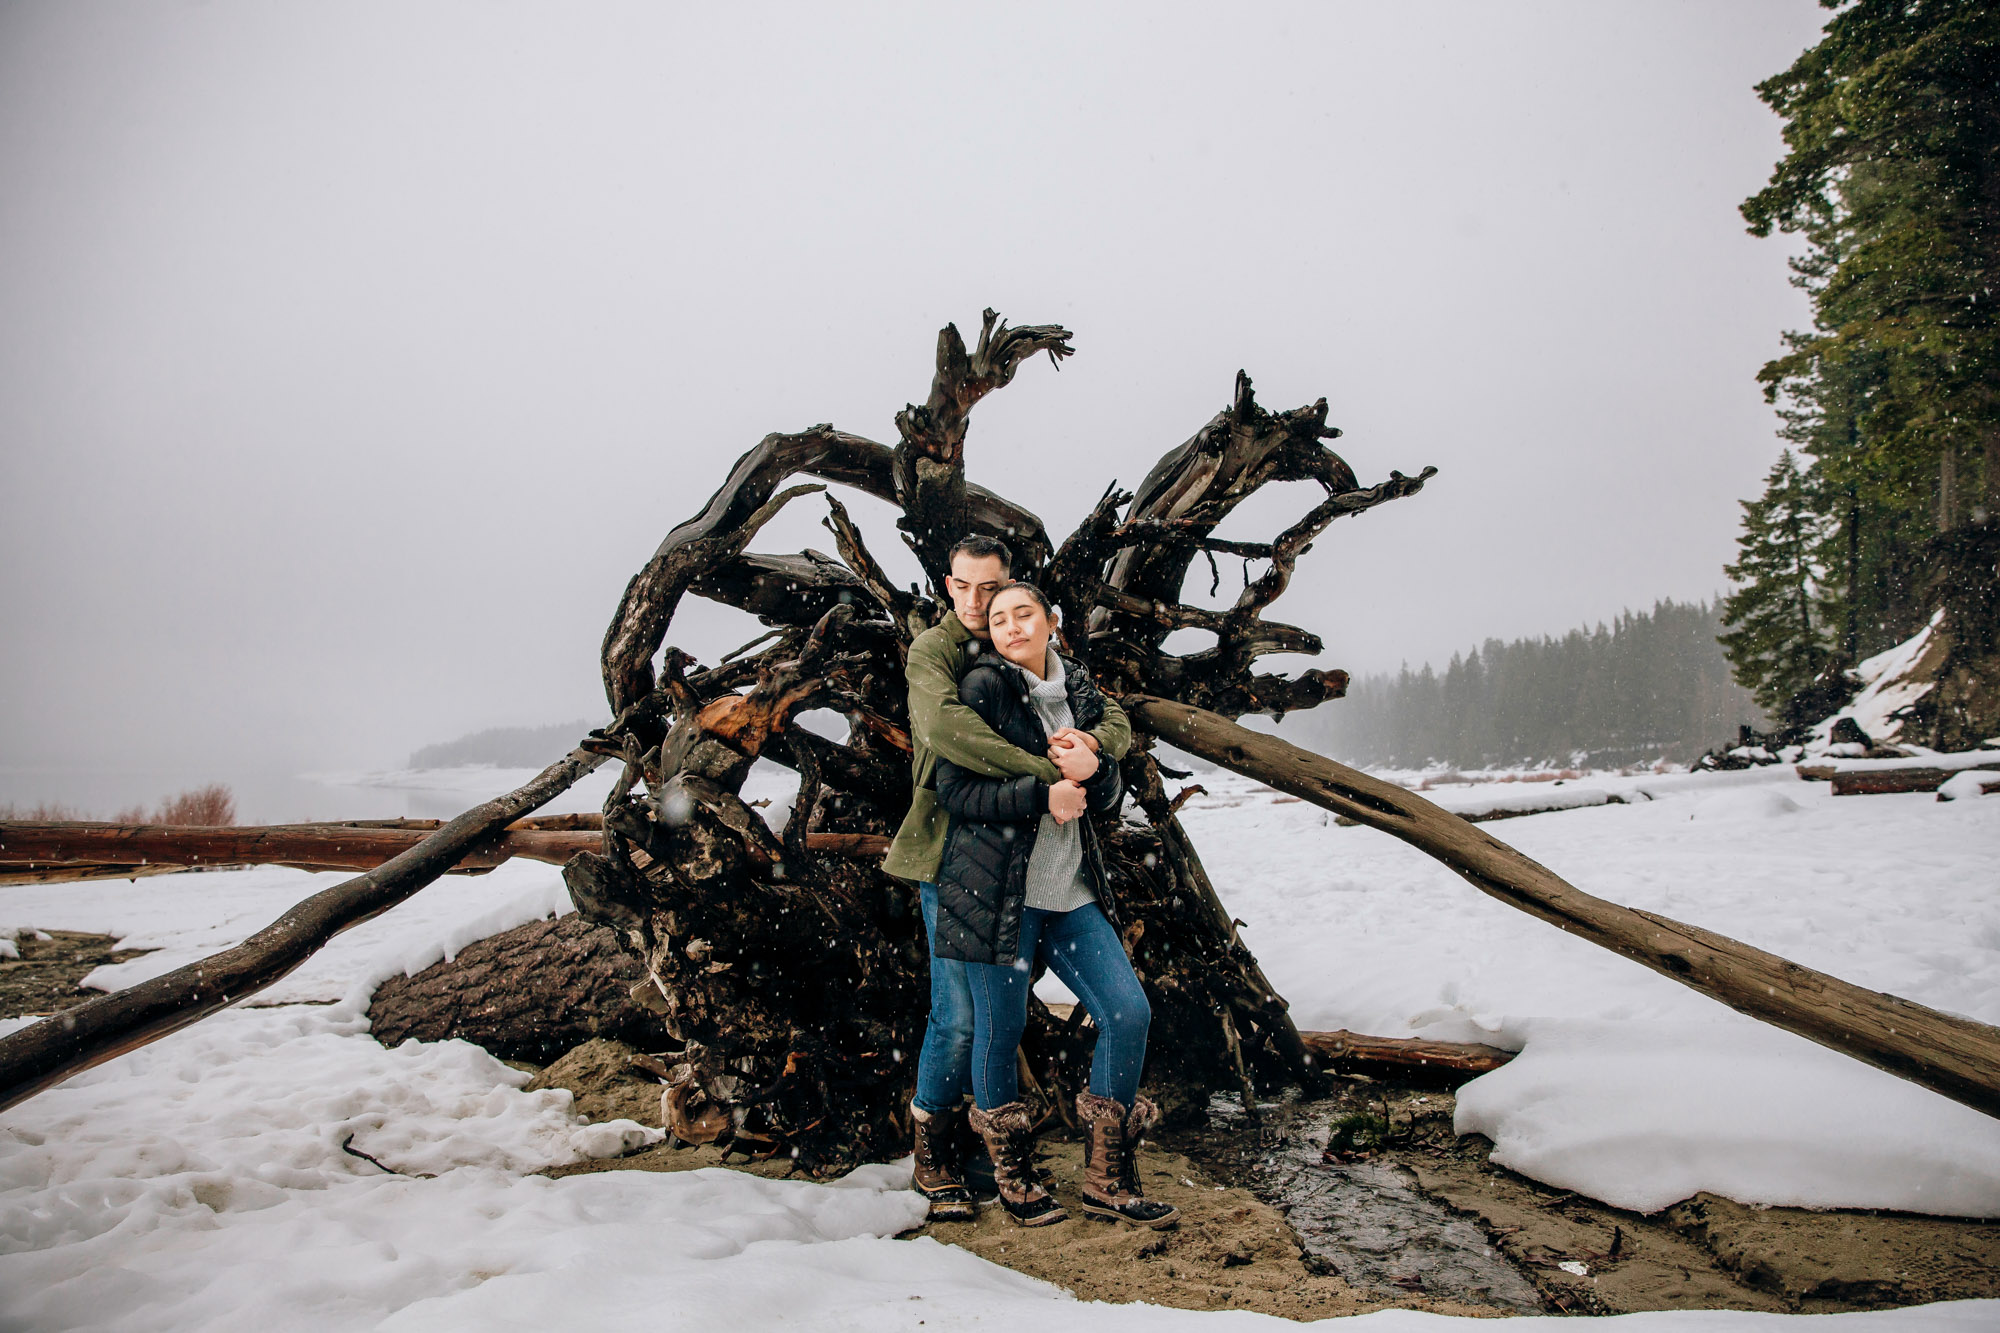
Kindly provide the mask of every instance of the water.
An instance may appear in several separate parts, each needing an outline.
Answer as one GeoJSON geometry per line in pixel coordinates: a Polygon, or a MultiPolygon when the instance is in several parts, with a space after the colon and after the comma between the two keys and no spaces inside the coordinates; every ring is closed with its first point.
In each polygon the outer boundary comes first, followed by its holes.
{"type": "Polygon", "coordinates": [[[1210,1103],[1210,1131],[1202,1149],[1261,1198],[1284,1212],[1310,1254],[1358,1290],[1384,1296],[1420,1291],[1429,1295],[1521,1313],[1543,1313],[1546,1307],[1536,1288],[1493,1248],[1480,1228],[1419,1191],[1412,1173],[1386,1156],[1340,1164],[1323,1157],[1335,1121],[1362,1108],[1348,1100],[1260,1104],[1261,1123],[1252,1123],[1236,1100],[1220,1095],[1210,1103]]]}
{"type": "MultiPolygon", "coordinates": [[[[12,805],[23,811],[45,802],[68,806],[83,818],[110,819],[116,812],[137,806],[150,809],[176,793],[219,782],[231,788],[240,824],[270,824],[352,819],[448,819],[478,803],[518,787],[534,775],[535,769],[476,767],[366,774],[291,774],[252,770],[203,771],[71,769],[0,766],[0,806],[12,805]]],[[[540,810],[545,815],[599,810],[619,766],[606,764],[540,810]]]]}

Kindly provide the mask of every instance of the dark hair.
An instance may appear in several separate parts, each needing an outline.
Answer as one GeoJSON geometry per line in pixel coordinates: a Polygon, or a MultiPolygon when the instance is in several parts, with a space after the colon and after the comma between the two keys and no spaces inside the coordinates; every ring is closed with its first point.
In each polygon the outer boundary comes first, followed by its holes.
{"type": "Polygon", "coordinates": [[[1056,614],[1048,597],[1037,585],[1024,580],[1015,580],[1004,584],[994,593],[995,598],[1003,592],[1017,590],[1026,592],[1039,604],[1053,625],[1056,614]]]}
{"type": "Polygon", "coordinates": [[[958,554],[965,553],[975,558],[998,557],[1004,573],[1011,573],[1012,553],[1004,543],[995,538],[979,534],[968,534],[957,541],[949,550],[947,556],[947,567],[952,564],[958,554]]]}

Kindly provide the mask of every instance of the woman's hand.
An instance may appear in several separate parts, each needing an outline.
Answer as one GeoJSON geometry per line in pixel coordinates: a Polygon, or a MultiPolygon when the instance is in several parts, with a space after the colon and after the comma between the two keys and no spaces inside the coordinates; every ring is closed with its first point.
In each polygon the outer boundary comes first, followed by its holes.
{"type": "Polygon", "coordinates": [[[1051,743],[1047,756],[1056,764],[1064,779],[1078,783],[1085,782],[1095,775],[1099,765],[1098,756],[1085,744],[1074,738],[1079,734],[1066,729],[1051,743]]]}
{"type": "Polygon", "coordinates": [[[1085,813],[1087,800],[1084,790],[1078,783],[1067,778],[1049,787],[1049,811],[1060,826],[1085,813]]]}

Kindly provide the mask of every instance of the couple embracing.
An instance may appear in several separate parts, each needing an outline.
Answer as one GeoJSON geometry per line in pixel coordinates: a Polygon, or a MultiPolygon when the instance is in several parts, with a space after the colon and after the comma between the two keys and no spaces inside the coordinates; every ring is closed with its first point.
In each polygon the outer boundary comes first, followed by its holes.
{"type": "Polygon", "coordinates": [[[1033,1163],[1034,1124],[1018,1093],[1017,1064],[1035,963],[1044,962],[1080,999],[1099,1031],[1087,1090],[1077,1097],[1078,1120],[1086,1132],[1082,1205],[1087,1215],[1157,1228],[1175,1225],[1178,1210],[1142,1196],[1134,1156],[1158,1111],[1138,1093],[1151,1010],[1118,936],[1113,893],[1087,812],[1115,813],[1124,793],[1117,763],[1130,747],[1130,723],[1079,663],[1055,650],[1052,609],[1039,588],[1010,579],[1011,553],[996,539],[971,535],[952,548],[947,586],[954,612],[914,641],[907,658],[914,786],[912,805],[888,852],[885,870],[919,884],[931,959],[931,1006],[913,1101],[916,1188],[929,1199],[934,1220],[971,1220],[975,1203],[965,1175],[967,1123],[992,1157],[995,1188],[1008,1215],[1026,1227],[1060,1222],[1067,1216],[1033,1163]]]}

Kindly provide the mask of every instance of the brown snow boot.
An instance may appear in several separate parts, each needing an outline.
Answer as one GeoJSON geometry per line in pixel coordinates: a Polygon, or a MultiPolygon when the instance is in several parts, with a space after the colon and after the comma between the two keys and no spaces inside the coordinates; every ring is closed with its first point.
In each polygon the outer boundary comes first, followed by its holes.
{"type": "Polygon", "coordinates": [[[964,1110],[956,1107],[927,1112],[913,1104],[911,1108],[914,1127],[914,1159],[913,1186],[929,1203],[929,1222],[970,1222],[976,1220],[975,1200],[966,1183],[961,1153],[964,1110]]]}
{"type": "Polygon", "coordinates": [[[1017,1099],[988,1111],[975,1106],[969,1112],[970,1124],[983,1137],[993,1161],[1000,1202],[1012,1219],[1021,1225],[1033,1228],[1066,1220],[1067,1212],[1040,1184],[1033,1163],[1034,1134],[1027,1107],[1017,1099]]]}
{"type": "Polygon", "coordinates": [[[1130,1112],[1116,1100],[1084,1091],[1077,1096],[1076,1108],[1085,1133],[1085,1181],[1082,1192],[1085,1215],[1162,1230],[1177,1226],[1180,1214],[1173,1206],[1144,1198],[1138,1182],[1136,1155],[1143,1138],[1158,1121],[1158,1109],[1145,1097],[1137,1097],[1130,1112]]]}

